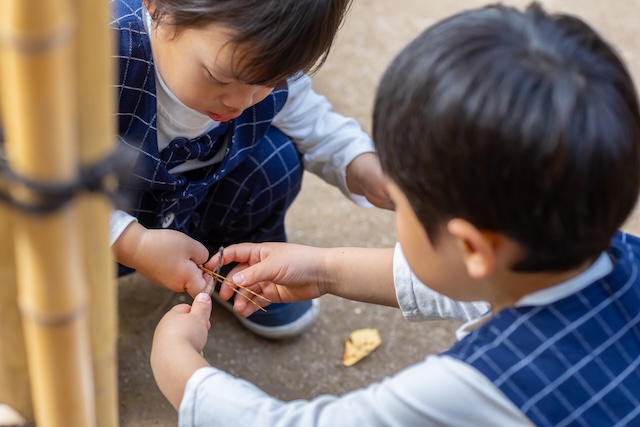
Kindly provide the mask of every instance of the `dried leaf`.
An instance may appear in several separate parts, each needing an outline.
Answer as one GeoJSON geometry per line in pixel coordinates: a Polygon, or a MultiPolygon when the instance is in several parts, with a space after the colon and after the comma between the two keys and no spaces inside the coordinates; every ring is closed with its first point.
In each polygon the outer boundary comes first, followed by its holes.
{"type": "Polygon", "coordinates": [[[381,343],[381,338],[377,329],[373,328],[366,328],[353,331],[350,335],[349,339],[345,343],[345,347],[342,364],[347,367],[352,366],[374,351],[381,343]]]}

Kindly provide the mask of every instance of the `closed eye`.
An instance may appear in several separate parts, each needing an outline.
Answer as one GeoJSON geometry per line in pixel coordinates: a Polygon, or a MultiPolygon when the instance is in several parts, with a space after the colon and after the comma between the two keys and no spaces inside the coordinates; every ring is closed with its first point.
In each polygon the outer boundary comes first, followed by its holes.
{"type": "Polygon", "coordinates": [[[224,82],[219,80],[215,77],[213,75],[207,68],[205,68],[208,79],[212,81],[215,85],[222,86],[224,86],[229,84],[232,82],[224,82]]]}

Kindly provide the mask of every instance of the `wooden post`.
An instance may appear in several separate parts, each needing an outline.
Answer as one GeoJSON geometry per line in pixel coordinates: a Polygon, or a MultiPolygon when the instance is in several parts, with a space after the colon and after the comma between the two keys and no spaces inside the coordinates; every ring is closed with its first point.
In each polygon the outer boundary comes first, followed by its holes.
{"type": "MultiPolygon", "coordinates": [[[[96,399],[97,423],[98,427],[118,427],[117,375],[117,289],[115,265],[109,246],[109,217],[112,207],[108,200],[102,195],[93,194],[82,198],[83,252],[89,286],[89,314],[96,399]]],[[[78,86],[85,89],[78,94],[79,151],[82,163],[90,165],[102,159],[113,149],[115,134],[114,116],[115,104],[115,94],[112,88],[115,74],[115,66],[112,58],[113,44],[111,32],[108,28],[110,17],[109,1],[75,0],[78,19],[77,56],[78,86]]]]}
{"type": "MultiPolygon", "coordinates": [[[[20,213],[14,217],[14,240],[19,306],[24,327],[35,420],[39,427],[82,427],[95,425],[95,407],[87,312],[87,288],[82,260],[79,210],[75,200],[54,213],[43,216],[20,213]]],[[[75,56],[75,32],[74,17],[68,0],[17,0],[0,2],[0,36],[2,40],[2,104],[7,158],[12,169],[20,176],[36,181],[52,184],[69,182],[75,178],[78,162],[75,56]]],[[[11,193],[15,197],[27,202],[37,202],[39,198],[26,188],[15,188],[11,193]]]]}
{"type": "MultiPolygon", "coordinates": [[[[8,208],[0,205],[0,313],[2,313],[2,322],[0,322],[0,404],[7,405],[27,420],[33,420],[33,411],[31,403],[31,396],[22,323],[17,304],[17,290],[16,286],[12,215],[8,208]]],[[[10,420],[4,420],[0,416],[0,425],[7,425],[10,420]]]]}
{"type": "MultiPolygon", "coordinates": [[[[16,280],[13,233],[13,214],[7,206],[0,206],[0,312],[3,318],[0,327],[0,425],[22,425],[29,420],[33,421],[33,413],[23,330],[21,318],[17,303],[17,284],[16,280]]],[[[3,140],[2,120],[2,111],[0,108],[0,144],[3,140]]],[[[0,71],[3,67],[3,51],[0,46],[0,71]]],[[[0,191],[8,191],[7,183],[0,183],[0,191]]]]}

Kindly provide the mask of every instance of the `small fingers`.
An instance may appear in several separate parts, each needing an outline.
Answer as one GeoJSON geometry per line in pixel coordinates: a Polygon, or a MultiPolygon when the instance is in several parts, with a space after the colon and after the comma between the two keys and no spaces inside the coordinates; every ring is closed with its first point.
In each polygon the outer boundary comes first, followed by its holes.
{"type": "Polygon", "coordinates": [[[191,313],[208,322],[211,314],[212,307],[212,303],[211,299],[209,295],[205,293],[199,293],[194,300],[191,309],[191,313]]]}
{"type": "Polygon", "coordinates": [[[232,297],[235,292],[234,290],[236,287],[235,285],[228,281],[224,281],[220,286],[218,292],[219,297],[224,301],[228,300],[232,297]]]}
{"type": "Polygon", "coordinates": [[[215,284],[214,280],[209,273],[201,271],[197,265],[193,264],[192,269],[190,268],[189,273],[190,277],[183,287],[183,291],[187,293],[194,298],[201,292],[207,293],[210,297],[213,292],[215,284]]]}
{"type": "Polygon", "coordinates": [[[176,314],[182,314],[189,313],[191,310],[191,306],[183,303],[184,304],[179,304],[172,307],[169,312],[176,314]]]}
{"type": "Polygon", "coordinates": [[[260,288],[254,286],[252,289],[246,288],[238,289],[236,293],[240,294],[234,299],[234,309],[240,316],[246,317],[258,311],[258,310],[267,312],[267,307],[273,302],[265,296],[260,288]]]}

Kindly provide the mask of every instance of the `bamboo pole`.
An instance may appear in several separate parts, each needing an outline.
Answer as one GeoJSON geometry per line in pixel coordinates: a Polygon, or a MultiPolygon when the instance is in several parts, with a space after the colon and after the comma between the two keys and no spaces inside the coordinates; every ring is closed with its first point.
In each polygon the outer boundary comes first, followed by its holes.
{"type": "MultiPolygon", "coordinates": [[[[14,223],[15,249],[18,286],[18,299],[24,327],[35,420],[40,427],[95,426],[95,408],[88,325],[86,310],[86,287],[83,283],[77,203],[73,203],[47,216],[16,215],[14,223]]],[[[3,47],[2,98],[7,157],[12,168],[18,175],[41,182],[64,183],[74,178],[77,161],[77,142],[76,105],[74,66],[73,17],[68,0],[5,0],[0,5],[0,35],[3,47]]],[[[12,195],[26,201],[37,200],[28,190],[17,188],[12,195]]]]}
{"type": "MultiPolygon", "coordinates": [[[[117,377],[117,294],[115,265],[109,246],[108,228],[111,205],[103,195],[89,195],[82,198],[83,249],[89,289],[90,324],[97,422],[98,427],[118,427],[117,377]]],[[[91,165],[105,157],[113,148],[115,130],[113,114],[115,103],[112,86],[115,73],[112,57],[113,45],[111,32],[108,28],[110,13],[109,3],[105,1],[85,0],[75,0],[78,19],[77,56],[78,84],[83,90],[78,93],[78,114],[80,153],[82,163],[91,165]]]]}
{"type": "MultiPolygon", "coordinates": [[[[0,206],[0,313],[2,313],[2,322],[0,322],[0,404],[7,405],[27,419],[33,420],[33,413],[24,338],[21,319],[17,304],[17,290],[15,273],[14,258],[12,218],[11,212],[5,206],[0,206]]],[[[0,417],[0,425],[7,425],[9,421],[0,417]]]]}
{"type": "MultiPolygon", "coordinates": [[[[15,262],[13,246],[13,214],[6,206],[0,206],[0,311],[2,318],[0,325],[0,407],[0,425],[23,425],[28,419],[33,420],[33,412],[29,382],[28,369],[22,323],[17,304],[17,287],[15,271],[15,262]]],[[[0,144],[3,140],[2,119],[2,111],[0,108],[0,144]]],[[[0,191],[6,192],[8,189],[5,183],[0,183],[0,191]]],[[[3,63],[2,49],[0,49],[0,71],[3,63]]],[[[4,155],[0,146],[0,157],[4,155]]]]}

